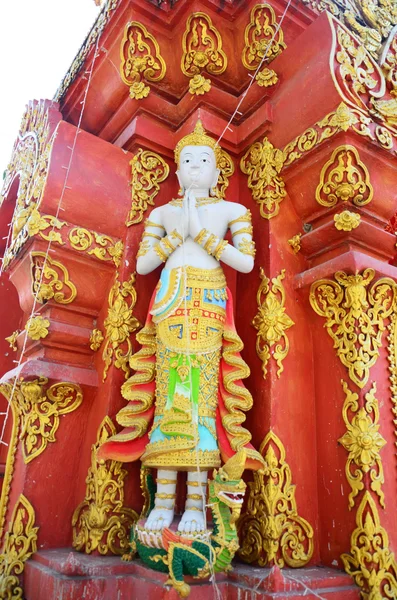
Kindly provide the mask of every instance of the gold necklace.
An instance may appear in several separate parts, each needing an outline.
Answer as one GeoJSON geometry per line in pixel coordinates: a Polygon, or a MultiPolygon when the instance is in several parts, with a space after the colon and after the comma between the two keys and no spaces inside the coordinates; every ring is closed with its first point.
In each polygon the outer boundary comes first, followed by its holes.
{"type": "MultiPolygon", "coordinates": [[[[222,199],[224,198],[210,197],[204,197],[200,198],[196,198],[196,207],[198,207],[206,205],[218,203],[224,200],[222,199]]],[[[178,199],[173,199],[169,204],[173,206],[175,206],[182,207],[183,203],[183,198],[176,198],[178,199]]]]}

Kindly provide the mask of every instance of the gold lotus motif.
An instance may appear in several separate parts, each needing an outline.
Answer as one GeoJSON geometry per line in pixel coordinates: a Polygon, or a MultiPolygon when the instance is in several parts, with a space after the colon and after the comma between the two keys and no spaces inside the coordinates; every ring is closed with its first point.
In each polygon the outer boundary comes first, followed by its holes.
{"type": "Polygon", "coordinates": [[[361,221],[361,217],[358,213],[354,213],[349,211],[344,211],[341,213],[334,215],[334,220],[335,226],[337,230],[346,231],[351,231],[359,226],[361,221]]]}
{"type": "Polygon", "coordinates": [[[25,329],[29,338],[33,340],[38,340],[43,339],[48,336],[49,331],[48,331],[50,324],[49,320],[40,316],[32,317],[26,322],[25,329]]]}

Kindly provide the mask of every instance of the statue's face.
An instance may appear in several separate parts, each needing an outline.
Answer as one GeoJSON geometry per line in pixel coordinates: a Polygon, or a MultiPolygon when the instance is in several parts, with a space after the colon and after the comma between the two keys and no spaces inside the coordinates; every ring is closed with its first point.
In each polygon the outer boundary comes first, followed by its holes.
{"type": "Polygon", "coordinates": [[[216,166],[216,161],[214,151],[208,146],[187,146],[182,149],[180,156],[179,167],[177,173],[178,179],[181,186],[184,190],[190,189],[202,189],[209,190],[217,184],[219,172],[216,166]]]}

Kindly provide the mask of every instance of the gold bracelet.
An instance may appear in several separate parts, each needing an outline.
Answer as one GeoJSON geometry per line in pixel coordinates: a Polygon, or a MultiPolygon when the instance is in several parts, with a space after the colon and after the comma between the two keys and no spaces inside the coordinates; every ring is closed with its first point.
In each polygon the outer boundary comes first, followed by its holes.
{"type": "Polygon", "coordinates": [[[165,231],[165,229],[162,225],[149,221],[149,219],[146,219],[144,225],[145,223],[145,227],[155,227],[161,229],[165,231]]]}
{"type": "Polygon", "coordinates": [[[211,233],[207,240],[203,246],[203,249],[210,255],[212,255],[212,248],[213,244],[217,241],[219,241],[219,239],[216,235],[212,234],[211,233]]]}
{"type": "Polygon", "coordinates": [[[227,241],[222,239],[216,247],[213,253],[212,253],[214,257],[217,261],[219,261],[222,254],[226,247],[229,245],[227,241]]]}
{"type": "Polygon", "coordinates": [[[159,243],[162,244],[162,249],[165,251],[169,250],[169,255],[176,250],[176,246],[173,246],[168,236],[165,237],[161,239],[163,240],[159,243]]]}
{"type": "Polygon", "coordinates": [[[175,229],[171,232],[170,236],[171,236],[178,239],[180,242],[181,243],[183,242],[183,238],[175,229]]]}
{"type": "Polygon", "coordinates": [[[171,494],[159,492],[155,494],[155,498],[164,499],[173,499],[176,497],[176,493],[171,494]]]}
{"type": "Polygon", "coordinates": [[[194,239],[195,242],[201,245],[204,239],[209,233],[209,232],[207,229],[203,228],[197,235],[194,239]]]}
{"type": "Polygon", "coordinates": [[[170,479],[156,478],[156,483],[159,484],[165,485],[176,484],[177,480],[170,479]]]}
{"type": "Polygon", "coordinates": [[[252,235],[253,231],[253,228],[251,224],[250,226],[241,228],[233,233],[232,234],[232,238],[238,235],[246,233],[252,235]]]}
{"type": "Polygon", "coordinates": [[[168,258],[168,256],[164,251],[160,245],[161,244],[156,244],[158,245],[154,246],[154,250],[162,262],[166,262],[168,258]]]}
{"type": "Polygon", "coordinates": [[[161,240],[162,238],[161,236],[145,231],[143,234],[142,238],[147,237],[155,238],[156,239],[161,240]]]}
{"type": "Polygon", "coordinates": [[[193,493],[191,494],[187,494],[186,498],[188,499],[197,500],[203,500],[203,496],[201,494],[197,494],[193,493]]]}

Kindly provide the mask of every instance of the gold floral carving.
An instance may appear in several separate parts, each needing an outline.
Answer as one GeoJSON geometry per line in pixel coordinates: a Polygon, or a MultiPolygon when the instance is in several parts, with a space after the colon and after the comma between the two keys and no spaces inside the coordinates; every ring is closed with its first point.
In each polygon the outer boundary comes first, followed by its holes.
{"type": "Polygon", "coordinates": [[[145,151],[140,147],[130,162],[131,170],[132,205],[126,223],[127,226],[140,223],[149,205],[154,207],[154,199],[160,189],[160,184],[169,176],[169,167],[165,161],[156,153],[152,151],[145,151]]]}
{"type": "Polygon", "coordinates": [[[323,167],[320,176],[320,182],[316,190],[315,196],[318,203],[323,206],[328,207],[333,207],[340,201],[345,202],[350,202],[359,207],[366,205],[373,199],[373,190],[367,168],[360,159],[358,152],[354,146],[348,145],[344,145],[336,148],[333,152],[331,157],[323,167]]]}
{"type": "Polygon", "coordinates": [[[16,330],[9,336],[4,339],[9,343],[11,349],[15,351],[17,351],[17,339],[20,333],[20,330],[16,330]]]}
{"type": "Polygon", "coordinates": [[[106,333],[102,357],[105,364],[103,374],[103,381],[106,379],[108,370],[113,361],[115,367],[124,371],[126,378],[128,378],[130,373],[129,359],[133,352],[131,339],[131,335],[140,325],[133,313],[137,298],[135,287],[135,274],[131,274],[130,279],[121,284],[117,277],[109,293],[108,302],[109,306],[107,316],[104,322],[106,333]]]}
{"type": "MultiPolygon", "coordinates": [[[[390,318],[388,342],[388,354],[390,377],[390,388],[391,392],[392,408],[394,431],[395,436],[397,436],[397,312],[394,310],[390,318]]],[[[395,443],[397,447],[397,440],[395,443]]]]}
{"type": "Polygon", "coordinates": [[[256,349],[258,356],[262,362],[263,377],[266,378],[267,374],[267,365],[272,355],[278,366],[277,375],[279,378],[284,369],[282,362],[289,352],[289,341],[285,331],[293,326],[295,322],[285,313],[285,291],[282,281],[285,276],[285,269],[283,269],[279,275],[271,280],[271,287],[269,278],[266,277],[262,268],[260,268],[260,274],[261,282],[257,294],[258,313],[251,322],[257,331],[256,349]]]}
{"type": "Polygon", "coordinates": [[[100,445],[116,434],[116,430],[109,417],[105,417],[99,428],[96,443],[92,445],[91,458],[91,463],[86,480],[86,494],[85,499],[76,509],[72,517],[73,535],[73,547],[88,554],[96,550],[102,555],[111,554],[121,555],[126,553],[129,547],[129,537],[130,529],[139,517],[134,510],[124,507],[124,481],[127,474],[126,470],[122,468],[122,463],[112,460],[106,461],[97,459],[97,452],[100,445]]]}
{"type": "Polygon", "coordinates": [[[286,195],[285,184],[280,174],[280,172],[283,167],[286,155],[280,150],[275,148],[266,136],[262,142],[255,142],[247,151],[241,159],[240,166],[242,172],[248,175],[248,185],[252,192],[253,199],[260,205],[260,213],[263,218],[269,219],[276,216],[279,212],[281,202],[286,195]]]}
{"type": "Polygon", "coordinates": [[[32,506],[25,496],[21,493],[14,508],[8,530],[5,535],[3,552],[0,555],[0,598],[6,600],[22,600],[23,596],[23,592],[19,578],[23,574],[25,563],[37,549],[37,533],[39,528],[34,526],[35,520],[35,513],[32,506]]]}
{"type": "Polygon", "coordinates": [[[359,506],[356,517],[356,529],[352,532],[350,554],[342,554],[341,556],[346,572],[353,577],[355,582],[361,589],[362,597],[370,600],[395,599],[397,595],[397,566],[395,558],[389,547],[389,541],[387,533],[381,525],[378,510],[375,502],[370,493],[366,491],[359,506]]]}
{"type": "Polygon", "coordinates": [[[85,252],[90,255],[93,255],[97,258],[104,261],[113,261],[117,268],[120,266],[124,247],[122,241],[116,241],[108,235],[101,234],[79,227],[75,227],[70,230],[68,238],[71,246],[74,250],[85,252]]]}
{"type": "Polygon", "coordinates": [[[397,31],[390,41],[390,37],[385,49],[382,53],[384,58],[381,62],[381,68],[385,76],[387,86],[390,92],[391,96],[397,96],[397,31]]]}
{"type": "Polygon", "coordinates": [[[302,234],[298,233],[290,239],[289,238],[288,243],[292,249],[295,255],[296,254],[301,250],[301,240],[302,234]]]}
{"type": "Polygon", "coordinates": [[[28,337],[35,341],[46,338],[49,332],[48,330],[50,325],[49,320],[39,315],[40,316],[32,317],[26,322],[25,328],[28,337]]]}
{"type": "Polygon", "coordinates": [[[231,157],[227,151],[221,149],[221,151],[218,160],[218,165],[220,172],[217,185],[215,189],[215,193],[216,197],[221,198],[225,198],[226,190],[229,185],[229,178],[233,175],[235,170],[234,163],[231,157]]]}
{"type": "Polygon", "coordinates": [[[150,34],[144,25],[136,21],[132,21],[125,26],[124,33],[120,48],[120,54],[121,60],[120,71],[121,77],[124,83],[129,86],[130,92],[130,97],[138,100],[147,97],[150,91],[150,87],[147,82],[156,83],[160,81],[164,78],[166,71],[166,65],[161,55],[158,43],[152,34],[150,34]]]}
{"type": "Polygon", "coordinates": [[[355,505],[355,498],[364,487],[363,481],[366,474],[369,474],[371,481],[371,488],[379,497],[380,504],[384,508],[384,494],[381,487],[384,482],[384,475],[380,452],[386,442],[379,432],[379,403],[375,396],[376,390],[376,382],[372,384],[371,390],[365,396],[365,405],[360,408],[358,401],[359,395],[350,390],[346,382],[342,380],[343,390],[346,396],[342,413],[347,432],[338,440],[349,453],[345,469],[347,480],[352,490],[349,496],[349,510],[355,505]]]}
{"type": "Polygon", "coordinates": [[[318,145],[342,131],[346,131],[351,130],[359,134],[372,140],[376,139],[369,127],[372,123],[371,119],[356,108],[351,108],[342,102],[335,111],[328,114],[321,120],[286,145],[283,150],[285,157],[284,167],[299,159],[306,153],[310,151],[318,145]]]}
{"type": "Polygon", "coordinates": [[[77,295],[77,291],[75,286],[70,279],[68,271],[61,262],[51,259],[45,252],[31,252],[32,277],[33,283],[33,294],[39,303],[44,303],[52,299],[56,302],[62,304],[68,304],[74,301],[77,295]]]}
{"type": "Polygon", "coordinates": [[[0,390],[14,405],[21,425],[20,438],[22,442],[22,453],[26,464],[41,455],[49,444],[56,441],[56,435],[60,422],[60,416],[74,411],[80,406],[83,396],[80,387],[76,384],[63,382],[54,384],[47,388],[48,378],[41,377],[35,380],[29,381],[19,380],[15,383],[2,384],[0,390]]]}
{"type": "Polygon", "coordinates": [[[93,351],[97,351],[100,347],[103,341],[104,341],[104,337],[102,331],[99,329],[95,329],[91,332],[90,339],[90,347],[93,351]]]}
{"type": "Polygon", "coordinates": [[[346,210],[341,213],[334,215],[334,221],[336,229],[342,231],[352,231],[358,227],[361,221],[361,217],[358,213],[354,213],[346,210]]]}
{"type": "MultiPolygon", "coordinates": [[[[245,30],[244,38],[245,44],[242,55],[243,66],[249,70],[256,70],[265,56],[265,63],[270,62],[286,48],[284,41],[283,32],[281,28],[277,28],[277,21],[274,9],[268,3],[254,5],[251,11],[250,17],[250,21],[245,30]]],[[[256,78],[258,85],[265,87],[273,85],[279,80],[274,70],[265,67],[257,74],[256,78]]]]}
{"type": "Polygon", "coordinates": [[[254,481],[248,484],[250,489],[246,511],[240,519],[238,525],[241,542],[239,556],[246,562],[251,563],[255,562],[262,567],[275,564],[281,568],[285,566],[296,568],[306,565],[310,560],[313,554],[313,530],[309,522],[299,516],[295,496],[295,487],[292,483],[291,469],[286,461],[286,452],[281,440],[270,430],[261,445],[260,451],[265,460],[265,465],[261,471],[254,472],[254,481]]]}
{"type": "Polygon", "coordinates": [[[55,100],[60,101],[66,93],[69,87],[76,77],[93,49],[98,39],[102,33],[119,2],[119,0],[106,0],[96,21],[94,24],[67,72],[62,81],[55,95],[55,100]]]}
{"type": "Polygon", "coordinates": [[[227,58],[222,48],[222,40],[218,31],[212,23],[211,18],[206,14],[202,12],[195,12],[188,17],[182,42],[183,54],[181,61],[181,68],[183,73],[188,77],[192,78],[189,85],[190,93],[198,95],[208,91],[211,86],[210,80],[203,77],[203,72],[213,75],[220,75],[226,70],[227,64],[227,58]]]}
{"type": "Polygon", "coordinates": [[[374,269],[366,268],[362,274],[348,275],[342,271],[335,272],[335,281],[328,279],[323,279],[313,283],[310,292],[310,303],[315,312],[326,319],[325,326],[334,343],[334,347],[341,362],[348,370],[350,379],[362,389],[368,381],[371,367],[376,363],[382,343],[382,336],[386,326],[384,321],[391,315],[396,297],[396,286],[393,280],[386,277],[378,280],[370,286],[375,276],[374,269]]]}

